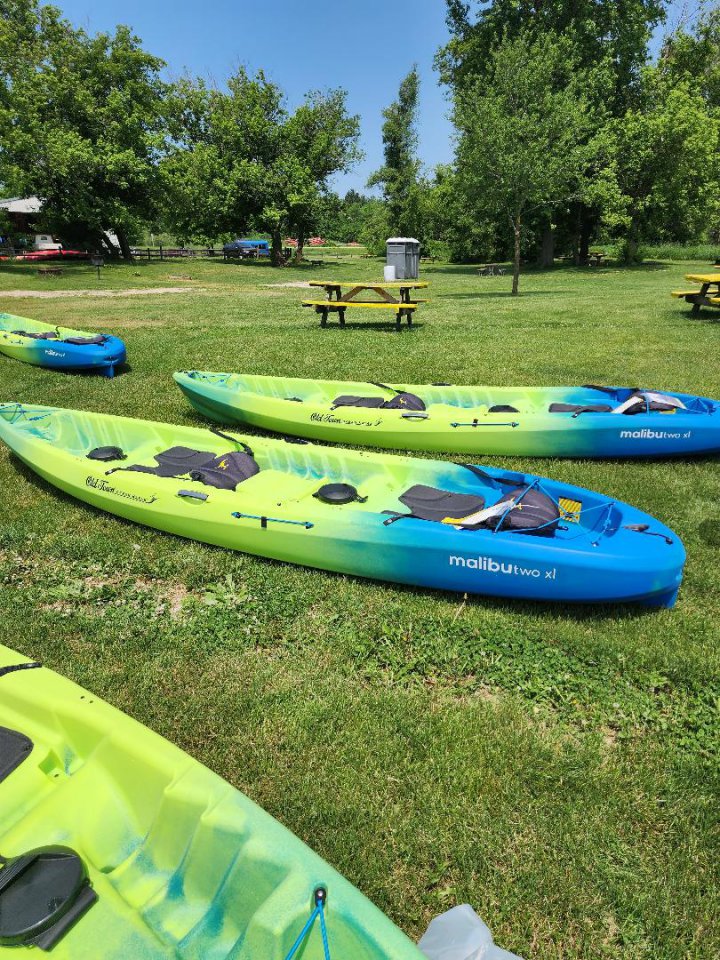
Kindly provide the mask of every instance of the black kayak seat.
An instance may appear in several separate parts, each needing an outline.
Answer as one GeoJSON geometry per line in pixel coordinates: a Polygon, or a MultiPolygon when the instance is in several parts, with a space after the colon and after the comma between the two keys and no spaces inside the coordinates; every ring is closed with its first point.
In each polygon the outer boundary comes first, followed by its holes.
{"type": "Polygon", "coordinates": [[[603,412],[601,413],[611,412],[614,408],[608,404],[575,404],[557,402],[549,404],[549,412],[554,413],[603,412]]]}
{"type": "Polygon", "coordinates": [[[38,340],[57,340],[59,335],[55,332],[33,332],[20,330],[16,330],[11,333],[15,335],[38,340]]]}
{"type": "Polygon", "coordinates": [[[233,451],[220,455],[183,446],[176,446],[155,455],[156,466],[137,464],[116,469],[145,473],[165,478],[176,478],[188,476],[193,480],[220,489],[236,490],[237,485],[260,472],[260,468],[252,454],[241,451],[233,451]]]}
{"type": "Polygon", "coordinates": [[[86,336],[71,336],[63,338],[61,342],[79,346],[90,345],[103,345],[108,339],[108,337],[104,335],[98,334],[99,335],[86,336]]]}
{"type": "Polygon", "coordinates": [[[463,494],[444,490],[425,485],[418,484],[410,488],[398,498],[402,504],[410,509],[413,516],[419,519],[441,522],[445,519],[461,519],[474,513],[484,508],[486,502],[482,496],[474,494],[463,494]]]}
{"type": "Polygon", "coordinates": [[[513,406],[505,404],[499,404],[488,407],[488,413],[517,413],[520,411],[513,406]]]}
{"type": "Polygon", "coordinates": [[[425,411],[426,406],[423,400],[415,394],[399,391],[392,397],[386,400],[382,397],[367,397],[348,395],[342,395],[334,399],[332,403],[333,408],[348,406],[382,409],[393,409],[425,411]]]}
{"type": "MultiPolygon", "coordinates": [[[[468,531],[483,528],[497,528],[499,523],[501,529],[552,537],[560,518],[559,507],[552,498],[536,488],[518,487],[508,491],[500,498],[499,503],[508,503],[509,509],[505,515],[489,517],[486,521],[465,527],[468,531]],[[510,501],[516,501],[517,505],[510,509],[510,501]]],[[[411,516],[417,519],[440,522],[450,519],[462,520],[483,509],[486,503],[481,495],[456,493],[424,485],[415,485],[399,497],[400,502],[411,510],[411,516]]]]}

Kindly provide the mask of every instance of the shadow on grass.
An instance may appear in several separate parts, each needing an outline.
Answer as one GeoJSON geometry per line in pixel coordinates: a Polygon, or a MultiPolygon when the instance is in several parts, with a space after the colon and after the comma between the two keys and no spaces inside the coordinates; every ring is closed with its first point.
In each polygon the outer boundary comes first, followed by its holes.
{"type": "MultiPolygon", "coordinates": [[[[540,616],[556,625],[558,620],[579,624],[621,620],[629,622],[657,614],[659,608],[646,606],[636,603],[580,603],[537,601],[520,598],[506,598],[483,594],[473,594],[472,602],[487,605],[510,616],[524,613],[532,617],[540,616]]],[[[454,608],[466,597],[463,593],[380,580],[375,581],[365,577],[294,564],[255,554],[250,554],[260,564],[275,567],[300,567],[333,579],[341,577],[363,586],[389,591],[393,594],[441,598],[454,608]]],[[[91,513],[105,518],[110,517],[127,529],[143,528],[163,536],[169,536],[179,540],[189,539],[130,520],[72,496],[42,478],[11,452],[10,459],[19,473],[24,479],[61,503],[75,505],[79,503],[91,513]]],[[[195,540],[206,549],[226,553],[244,551],[234,551],[230,548],[195,540]]]]}
{"type": "Polygon", "coordinates": [[[309,329],[316,329],[325,332],[336,331],[358,331],[391,333],[395,334],[403,332],[411,332],[415,330],[420,330],[424,327],[424,323],[414,321],[409,327],[405,321],[399,329],[394,321],[346,321],[345,325],[343,326],[336,322],[329,321],[327,327],[321,327],[319,323],[311,325],[309,329]]]}
{"type": "Polygon", "coordinates": [[[521,288],[518,295],[514,297],[510,290],[492,291],[480,291],[469,293],[438,294],[433,299],[437,301],[443,300],[464,299],[527,299],[532,297],[549,295],[562,296],[568,294],[568,289],[534,290],[533,289],[527,290],[521,288]]]}

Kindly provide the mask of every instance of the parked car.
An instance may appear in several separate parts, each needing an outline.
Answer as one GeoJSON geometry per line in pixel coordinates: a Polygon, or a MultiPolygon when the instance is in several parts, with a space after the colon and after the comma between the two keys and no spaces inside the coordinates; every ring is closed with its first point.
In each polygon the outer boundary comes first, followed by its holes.
{"type": "Polygon", "coordinates": [[[244,239],[238,238],[223,246],[223,252],[226,257],[253,258],[270,257],[270,248],[269,241],[265,240],[260,240],[244,239]]]}

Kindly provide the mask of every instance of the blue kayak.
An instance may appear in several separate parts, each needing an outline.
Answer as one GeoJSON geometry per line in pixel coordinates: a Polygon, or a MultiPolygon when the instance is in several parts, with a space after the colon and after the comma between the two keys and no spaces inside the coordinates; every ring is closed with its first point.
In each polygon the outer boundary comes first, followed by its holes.
{"type": "Polygon", "coordinates": [[[14,359],[37,366],[66,371],[96,371],[113,378],[117,366],[126,361],[126,350],[124,342],[116,336],[88,332],[60,326],[54,326],[35,320],[0,312],[0,352],[14,359]]]}

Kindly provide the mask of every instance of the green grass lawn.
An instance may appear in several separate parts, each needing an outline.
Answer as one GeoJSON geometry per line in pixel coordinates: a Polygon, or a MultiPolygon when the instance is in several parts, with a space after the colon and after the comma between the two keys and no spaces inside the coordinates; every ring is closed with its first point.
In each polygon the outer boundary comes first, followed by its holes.
{"type": "MultiPolygon", "coordinates": [[[[502,945],[528,958],[714,958],[720,954],[718,871],[718,764],[720,736],[720,486],[717,460],[637,463],[523,460],[508,464],[595,489],[639,506],[675,529],[689,550],[685,582],[674,610],[551,606],[421,591],[302,569],[181,540],[113,518],[59,495],[0,450],[0,641],[63,672],[184,748],[251,796],[332,863],[415,938],[433,915],[459,902],[471,902],[502,945]]],[[[88,265],[66,266],[62,279],[39,279],[34,266],[0,266],[0,305],[10,312],[81,328],[107,330],[125,338],[132,370],[116,378],[63,375],[0,359],[0,399],[44,403],[184,423],[199,422],[170,380],[173,370],[192,368],[388,381],[520,384],[615,383],[720,395],[720,312],[690,320],[687,307],[668,297],[686,272],[708,269],[707,263],[657,264],[632,269],[532,271],[522,278],[520,299],[509,297],[510,278],[479,278],[473,268],[434,264],[423,269],[431,300],[419,309],[416,329],[396,334],[389,323],[359,320],[321,330],[314,314],[299,308],[304,290],[273,285],[322,276],[350,280],[380,276],[381,262],[359,259],[315,270],[205,261],[106,267],[99,282],[88,265]],[[2,299],[2,290],[114,289],[186,285],[186,293],[112,298],[2,299]]]]}

